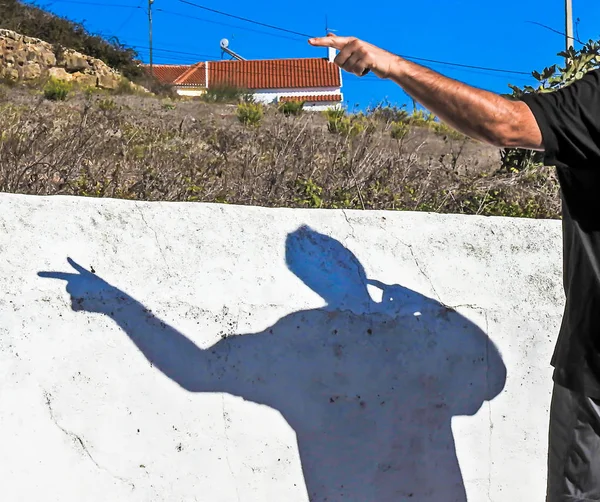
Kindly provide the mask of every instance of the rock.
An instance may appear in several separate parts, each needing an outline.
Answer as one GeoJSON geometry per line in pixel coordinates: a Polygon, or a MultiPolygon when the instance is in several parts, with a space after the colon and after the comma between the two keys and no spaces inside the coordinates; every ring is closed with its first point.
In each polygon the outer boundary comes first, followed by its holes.
{"type": "Polygon", "coordinates": [[[73,75],[69,73],[63,68],[57,67],[53,67],[48,70],[48,73],[50,77],[60,80],[67,81],[72,81],[73,79],[73,75]]]}
{"type": "Polygon", "coordinates": [[[21,72],[21,78],[26,81],[35,80],[41,77],[42,70],[38,63],[30,63],[23,66],[21,72]]]}
{"type": "Polygon", "coordinates": [[[14,40],[14,38],[18,34],[10,30],[4,29],[0,29],[0,37],[10,40],[14,40]]]}
{"type": "Polygon", "coordinates": [[[10,30],[0,29],[0,75],[12,80],[17,80],[21,78],[25,80],[34,80],[46,74],[58,79],[66,81],[73,81],[86,86],[97,86],[107,89],[115,89],[120,85],[122,78],[119,73],[111,68],[102,61],[85,55],[71,49],[65,49],[57,56],[54,48],[51,44],[35,38],[23,36],[10,30]]]}
{"type": "Polygon", "coordinates": [[[56,65],[56,57],[51,49],[41,48],[43,49],[38,49],[37,54],[37,61],[44,65],[48,67],[52,67],[56,65]]]}
{"type": "Polygon", "coordinates": [[[97,83],[98,87],[106,89],[116,89],[119,85],[121,81],[121,77],[113,73],[102,74],[98,75],[98,79],[97,83]]]}
{"type": "Polygon", "coordinates": [[[13,54],[9,52],[3,54],[1,59],[0,57],[0,62],[2,62],[3,66],[9,66],[14,64],[15,60],[13,54]]]}
{"type": "Polygon", "coordinates": [[[74,82],[81,85],[91,87],[96,87],[97,83],[97,76],[83,73],[75,73],[71,75],[73,83],[74,82]]]}
{"type": "Polygon", "coordinates": [[[3,79],[14,82],[18,81],[19,77],[19,75],[18,71],[14,68],[3,68],[5,69],[0,69],[1,70],[0,75],[1,75],[3,79]]]}
{"type": "Polygon", "coordinates": [[[91,69],[88,63],[86,58],[81,54],[75,51],[69,51],[64,51],[63,58],[64,63],[63,65],[67,71],[73,73],[91,69]]]}
{"type": "MultiPolygon", "coordinates": [[[[140,85],[133,82],[129,82],[130,87],[134,90],[139,92],[146,93],[150,93],[150,91],[144,87],[140,85]]],[[[192,122],[196,120],[192,118],[192,122]]]]}
{"type": "Polygon", "coordinates": [[[12,52],[12,55],[14,59],[14,63],[19,64],[23,64],[27,62],[27,53],[24,49],[20,49],[12,52]]]}

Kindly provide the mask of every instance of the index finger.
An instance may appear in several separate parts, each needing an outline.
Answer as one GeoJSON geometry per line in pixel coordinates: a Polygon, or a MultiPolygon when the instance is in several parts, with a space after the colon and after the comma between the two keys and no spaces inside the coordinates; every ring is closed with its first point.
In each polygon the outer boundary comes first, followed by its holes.
{"type": "Polygon", "coordinates": [[[60,272],[38,272],[38,276],[42,278],[46,278],[53,279],[63,280],[67,282],[74,278],[79,277],[79,275],[70,273],[60,272]]]}
{"type": "Polygon", "coordinates": [[[342,37],[334,35],[329,35],[325,37],[321,37],[313,38],[309,39],[309,43],[314,46],[321,47],[331,47],[340,50],[346,45],[354,39],[350,37],[342,37]]]}

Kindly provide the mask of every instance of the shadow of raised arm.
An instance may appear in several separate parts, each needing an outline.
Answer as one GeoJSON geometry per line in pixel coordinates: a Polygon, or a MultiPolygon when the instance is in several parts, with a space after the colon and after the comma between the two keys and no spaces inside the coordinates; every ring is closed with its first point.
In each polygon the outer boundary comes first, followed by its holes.
{"type": "Polygon", "coordinates": [[[182,387],[188,391],[216,390],[219,372],[222,368],[223,357],[218,354],[221,350],[214,348],[202,350],[183,334],[156,316],[143,305],[126,293],[105,281],[97,275],[88,271],[69,257],[68,261],[76,273],[54,272],[39,272],[39,277],[63,280],[67,282],[66,289],[71,297],[71,306],[74,311],[84,311],[103,314],[111,318],[123,330],[151,364],[182,387]]]}

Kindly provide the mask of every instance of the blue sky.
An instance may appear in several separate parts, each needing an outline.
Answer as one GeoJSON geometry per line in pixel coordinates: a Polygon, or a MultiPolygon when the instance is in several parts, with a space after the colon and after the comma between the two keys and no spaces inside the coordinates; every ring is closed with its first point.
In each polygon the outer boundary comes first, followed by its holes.
{"type": "MultiPolygon", "coordinates": [[[[422,0],[415,2],[382,1],[374,4],[357,0],[282,2],[271,0],[230,0],[226,2],[214,0],[188,0],[201,5],[311,35],[324,34],[327,20],[329,28],[342,35],[356,36],[401,55],[479,66],[526,72],[560,62],[556,55],[564,46],[564,37],[530,22],[538,22],[564,32],[564,0],[508,0],[492,2],[477,0],[422,0]]],[[[308,46],[305,39],[209,12],[176,0],[154,0],[154,63],[186,63],[221,58],[219,40],[229,38],[231,48],[248,59],[325,56],[327,50],[308,46]]],[[[135,46],[144,62],[148,60],[148,35],[147,0],[51,0],[41,5],[48,10],[77,21],[83,21],[89,31],[107,36],[117,36],[122,43],[135,46]]],[[[343,90],[347,107],[365,107],[386,100],[398,104],[411,103],[401,89],[394,84],[371,76],[363,79],[344,73],[343,90]]],[[[534,81],[529,76],[457,68],[440,64],[422,63],[439,72],[478,87],[498,92],[508,92],[507,83],[519,85],[534,81]]],[[[577,28],[581,40],[600,39],[600,2],[589,0],[573,0],[574,18],[580,18],[577,28]]]]}

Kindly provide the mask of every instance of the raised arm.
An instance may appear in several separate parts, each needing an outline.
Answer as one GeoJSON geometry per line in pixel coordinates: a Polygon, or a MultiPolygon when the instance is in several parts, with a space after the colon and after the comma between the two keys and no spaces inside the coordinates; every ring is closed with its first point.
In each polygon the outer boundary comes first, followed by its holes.
{"type": "Polygon", "coordinates": [[[314,46],[325,47],[332,47],[340,51],[335,60],[336,64],[346,71],[362,76],[369,70],[381,78],[390,79],[398,84],[413,98],[453,128],[474,139],[499,147],[513,147],[540,150],[544,149],[541,130],[531,110],[524,102],[510,100],[494,93],[479,89],[449,78],[356,38],[330,35],[322,38],[311,39],[309,43],[314,46]]]}
{"type": "Polygon", "coordinates": [[[124,332],[151,364],[179,385],[189,391],[209,390],[214,391],[220,390],[221,381],[217,377],[226,365],[220,349],[202,350],[183,334],[156,316],[143,305],[128,294],[105,281],[95,274],[88,271],[69,258],[69,261],[76,273],[54,272],[39,272],[41,277],[67,281],[67,292],[71,295],[72,309],[103,314],[111,318],[124,332]]]}

